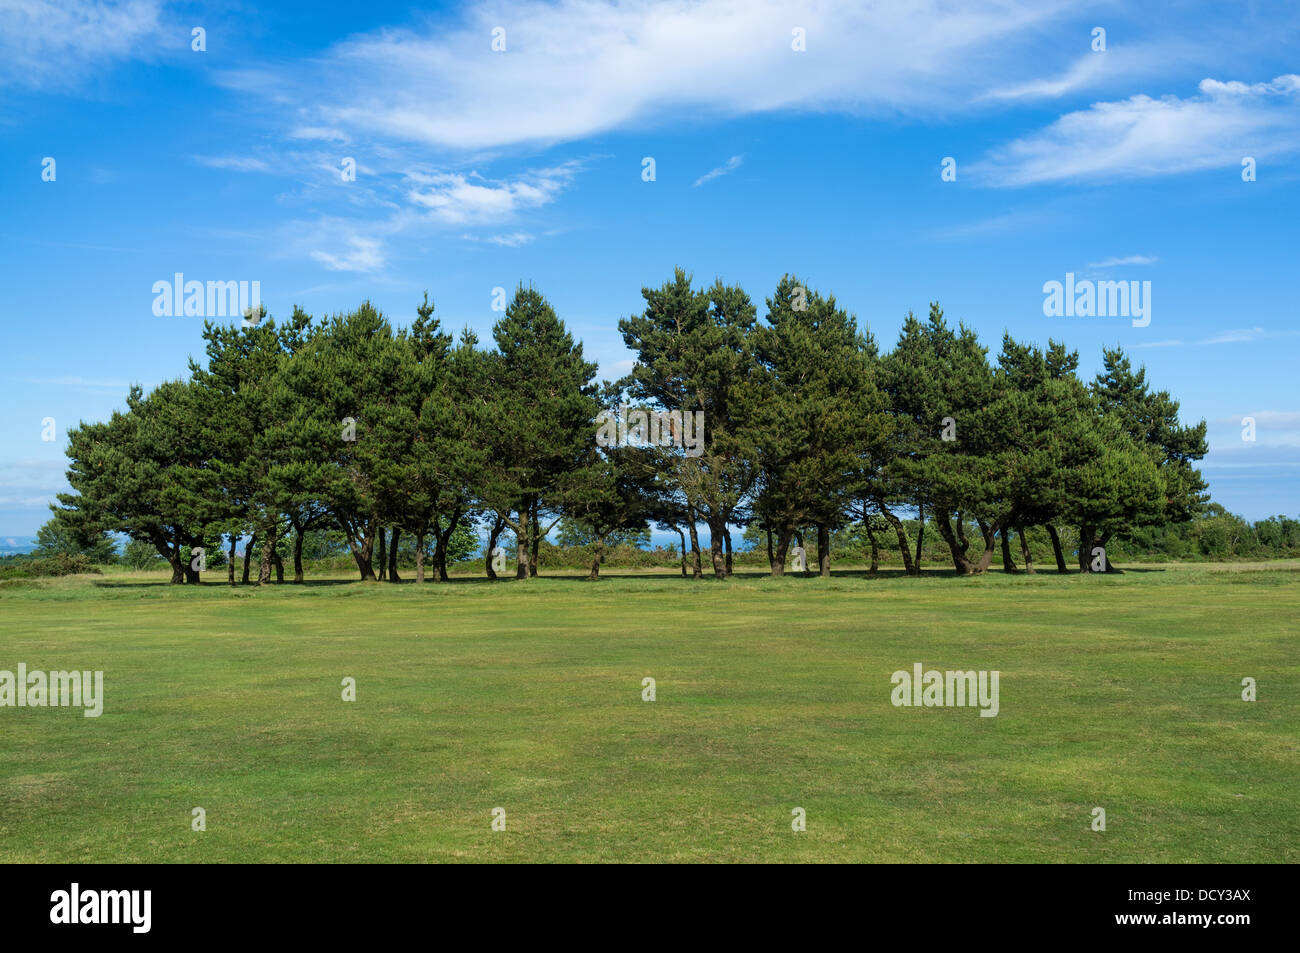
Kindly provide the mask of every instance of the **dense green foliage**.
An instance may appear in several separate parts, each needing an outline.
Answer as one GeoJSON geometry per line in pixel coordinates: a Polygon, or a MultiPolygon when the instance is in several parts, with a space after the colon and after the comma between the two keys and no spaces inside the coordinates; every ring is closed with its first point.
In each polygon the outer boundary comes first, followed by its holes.
{"type": "MultiPolygon", "coordinates": [[[[603,383],[549,302],[532,287],[519,286],[483,350],[474,335],[442,332],[427,294],[409,328],[396,327],[370,304],[318,321],[298,308],[282,327],[268,317],[241,327],[205,325],[206,363],[191,361],[190,377],[128,394],[126,411],[69,433],[70,484],[47,534],[52,551],[87,552],[118,532],[154,548],[178,582],[197,582],[203,571],[224,567],[229,583],[282,581],[291,557],[294,582],[304,580],[304,558],[349,557],[362,579],[400,580],[404,571],[446,582],[449,566],[470,556],[475,527],[488,531],[482,570],[494,578],[511,537],[510,572],[525,579],[554,557],[548,534],[563,520],[562,545],[581,550],[595,579],[610,548],[655,526],[678,534],[681,569],[696,579],[704,573],[697,525],[709,528],[708,565],[721,578],[734,569],[728,525],[756,527],[771,574],[782,575],[797,543],[821,575],[862,536],[874,565],[895,555],[910,574],[939,551],[959,575],[987,572],[1000,545],[1003,569],[1030,572],[1045,561],[1060,571],[1111,571],[1113,557],[1136,552],[1248,556],[1250,528],[1207,510],[1208,494],[1194,463],[1206,453],[1204,422],[1185,427],[1169,394],[1153,390],[1120,349],[1104,351],[1102,372],[1090,383],[1078,379],[1078,355],[1052,340],[1045,350],[1004,337],[995,362],[970,328],[950,325],[936,303],[925,321],[909,313],[892,351],[881,354],[873,334],[827,295],[784,275],[761,317],[745,290],[718,282],[702,290],[680,269],[661,288],[643,288],[645,310],[618,323],[637,360],[626,379],[603,383]],[[319,551],[320,533],[331,534],[331,552],[319,551]]],[[[1265,527],[1255,552],[1289,552],[1294,529],[1265,527]]]]}

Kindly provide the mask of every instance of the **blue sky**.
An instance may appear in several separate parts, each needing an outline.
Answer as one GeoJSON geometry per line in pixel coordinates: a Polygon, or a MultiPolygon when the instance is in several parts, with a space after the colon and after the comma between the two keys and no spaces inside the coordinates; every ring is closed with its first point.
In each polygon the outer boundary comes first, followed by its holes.
{"type": "Polygon", "coordinates": [[[14,0],[0,4],[0,305],[5,357],[0,376],[0,535],[32,535],[63,482],[66,428],[123,407],[127,386],[185,375],[189,356],[201,354],[201,318],[154,316],[152,284],[182,271],[187,279],[260,281],[262,300],[277,318],[299,304],[316,315],[350,309],[368,296],[396,323],[409,323],[426,288],[445,327],[490,332],[493,288],[534,282],[611,379],[630,366],[616,320],[641,309],[640,287],[663,282],[681,264],[703,285],[718,277],[743,285],[760,305],[786,271],[835,296],[889,348],[908,309],[924,313],[932,300],[977,329],[995,354],[1003,332],[1041,343],[1054,336],[1076,349],[1090,378],[1104,345],[1121,344],[1182,402],[1184,420],[1208,420],[1212,453],[1202,463],[1216,501],[1251,518],[1300,513],[1300,408],[1296,244],[1300,204],[1300,12],[1294,3],[837,2],[491,3],[470,5],[290,4],[55,3],[14,0]],[[1043,284],[1082,278],[1152,282],[1150,325],[1114,317],[1045,317],[1043,284]],[[1244,416],[1256,419],[1256,441],[1241,440],[1244,416]],[[1256,181],[1242,181],[1242,157],[1255,159],[1256,181]],[[941,180],[943,158],[956,159],[956,181],[941,180]],[[55,441],[41,440],[45,417],[55,418],[55,441]],[[643,158],[654,157],[655,181],[643,181],[643,158]],[[340,175],[345,158],[356,160],[355,182],[340,175]],[[42,180],[44,158],[55,159],[54,181],[42,180]],[[205,51],[192,50],[194,28],[204,29],[205,51]],[[495,29],[504,30],[505,51],[492,50],[495,29]]]}

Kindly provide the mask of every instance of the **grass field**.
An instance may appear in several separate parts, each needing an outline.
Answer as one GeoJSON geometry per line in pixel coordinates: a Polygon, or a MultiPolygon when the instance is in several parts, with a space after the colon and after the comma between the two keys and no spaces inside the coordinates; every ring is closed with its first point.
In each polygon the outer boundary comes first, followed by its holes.
{"type": "Polygon", "coordinates": [[[104,670],[104,715],[94,720],[71,708],[0,708],[0,862],[654,861],[1119,862],[1296,862],[1300,856],[1300,562],[1261,565],[1137,568],[1116,576],[863,577],[707,580],[693,584],[671,574],[585,581],[557,575],[519,583],[463,579],[444,586],[328,580],[270,587],[168,586],[157,575],[81,577],[0,586],[0,668],[104,670]],[[974,708],[894,708],[889,676],[918,662],[928,668],[1000,670],[1000,715],[986,719],[974,708]],[[1258,701],[1242,701],[1241,680],[1257,679],[1258,701]],[[807,831],[791,831],[792,808],[806,809],[807,831]],[[341,700],[343,677],[356,678],[357,701],[341,700]],[[191,831],[193,807],[206,809],[207,831],[191,831]],[[642,701],[642,678],[656,678],[657,700],[642,701]],[[1090,829],[1095,806],[1106,809],[1107,830],[1090,829]],[[506,809],[506,831],[490,829],[494,807],[506,809]]]}

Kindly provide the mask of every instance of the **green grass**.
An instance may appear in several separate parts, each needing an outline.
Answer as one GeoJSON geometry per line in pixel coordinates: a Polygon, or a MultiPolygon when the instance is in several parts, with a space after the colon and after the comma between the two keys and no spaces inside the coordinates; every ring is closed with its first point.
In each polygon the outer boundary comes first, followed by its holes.
{"type": "Polygon", "coordinates": [[[1295,862],[1300,859],[1300,652],[1300,563],[1260,565],[1141,568],[1115,577],[862,577],[708,580],[692,584],[670,573],[586,582],[574,576],[499,583],[463,579],[446,586],[329,581],[262,588],[170,587],[149,575],[82,577],[0,585],[0,669],[103,669],[106,711],[95,720],[74,709],[0,708],[0,862],[667,861],[1295,862]],[[893,708],[889,675],[918,661],[927,667],[1000,670],[1000,716],[982,719],[975,708],[893,708]],[[1244,676],[1258,679],[1258,702],[1240,700],[1244,676]],[[207,832],[190,831],[192,807],[207,809],[207,832]],[[342,677],[357,679],[357,702],[340,700],[342,677]],[[507,809],[507,831],[490,830],[492,808],[507,809]],[[1107,831],[1090,830],[1093,807],[1107,809],[1107,831]],[[793,807],[807,810],[807,832],[791,831],[793,807]],[[657,701],[641,701],[644,676],[657,679],[657,701]]]}

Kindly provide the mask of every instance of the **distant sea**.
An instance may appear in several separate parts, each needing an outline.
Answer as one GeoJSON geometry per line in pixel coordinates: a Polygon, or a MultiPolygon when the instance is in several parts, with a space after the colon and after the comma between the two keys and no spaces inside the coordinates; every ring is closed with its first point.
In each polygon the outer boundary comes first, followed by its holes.
{"type": "Polygon", "coordinates": [[[36,548],[36,542],[35,537],[27,536],[2,536],[0,540],[0,556],[26,553],[30,552],[36,548]]]}

